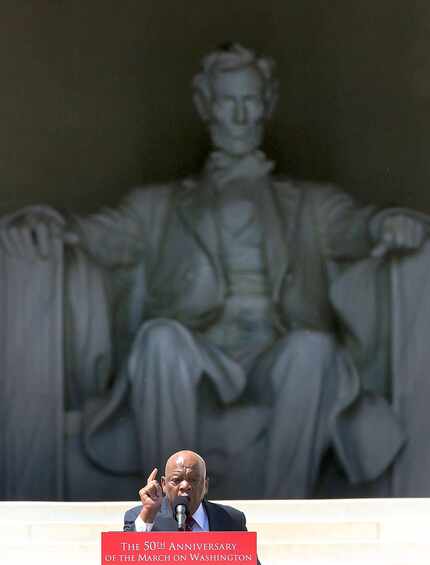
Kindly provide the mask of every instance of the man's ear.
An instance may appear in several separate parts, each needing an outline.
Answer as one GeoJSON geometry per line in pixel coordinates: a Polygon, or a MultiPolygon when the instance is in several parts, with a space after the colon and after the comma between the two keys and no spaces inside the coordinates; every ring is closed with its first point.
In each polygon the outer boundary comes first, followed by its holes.
{"type": "Polygon", "coordinates": [[[208,493],[209,483],[209,478],[206,478],[205,480],[204,497],[206,497],[208,493]]]}
{"type": "Polygon", "coordinates": [[[204,122],[208,122],[210,120],[211,112],[211,102],[209,98],[199,89],[195,89],[193,95],[193,101],[197,111],[200,117],[204,122]]]}

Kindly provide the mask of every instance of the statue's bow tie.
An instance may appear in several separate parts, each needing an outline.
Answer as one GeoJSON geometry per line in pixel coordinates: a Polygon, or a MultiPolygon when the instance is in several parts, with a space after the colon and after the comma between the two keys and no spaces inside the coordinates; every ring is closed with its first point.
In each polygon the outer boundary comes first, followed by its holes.
{"type": "Polygon", "coordinates": [[[262,151],[256,151],[239,159],[231,157],[222,152],[213,152],[209,158],[206,167],[207,172],[210,177],[219,187],[237,179],[245,179],[254,180],[268,175],[274,169],[274,163],[268,160],[262,151]]]}

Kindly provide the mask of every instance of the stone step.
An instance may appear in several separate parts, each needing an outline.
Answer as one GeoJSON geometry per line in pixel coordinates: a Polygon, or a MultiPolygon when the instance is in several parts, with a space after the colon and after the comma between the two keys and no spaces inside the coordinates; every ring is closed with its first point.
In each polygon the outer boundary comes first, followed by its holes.
{"type": "Polygon", "coordinates": [[[258,554],[263,565],[273,564],[292,565],[312,564],[321,565],[428,565],[430,545],[426,543],[404,544],[356,543],[310,543],[302,544],[271,544],[259,546],[258,554]]]}
{"type": "MultiPolygon", "coordinates": [[[[388,545],[376,543],[338,543],[292,544],[284,543],[272,544],[259,544],[258,551],[260,559],[263,565],[301,565],[305,564],[328,565],[428,565],[430,545],[426,543],[420,544],[392,544],[388,545]]],[[[98,543],[22,543],[2,545],[2,565],[22,565],[27,562],[36,565],[93,565],[100,562],[100,547],[98,543]]]]}
{"type": "Polygon", "coordinates": [[[29,523],[42,522],[91,522],[122,523],[122,519],[125,512],[129,508],[138,504],[137,501],[127,502],[40,502],[36,501],[0,502],[0,523],[7,522],[21,522],[24,520],[29,523]]]}
{"type": "MultiPolygon", "coordinates": [[[[298,542],[372,542],[380,539],[380,528],[377,522],[331,522],[311,523],[305,522],[295,522],[278,523],[248,524],[249,531],[256,531],[258,540],[263,539],[265,543],[298,542]]],[[[7,542],[23,541],[46,542],[52,541],[61,542],[84,542],[99,541],[100,533],[104,531],[121,531],[121,526],[117,523],[112,524],[106,523],[99,524],[92,522],[87,523],[65,522],[41,522],[32,524],[24,523],[2,524],[0,530],[0,543],[7,542]]]]}
{"type": "MultiPolygon", "coordinates": [[[[245,512],[248,522],[253,523],[296,521],[300,522],[305,521],[315,522],[326,521],[376,521],[388,519],[394,516],[407,518],[411,517],[429,520],[430,516],[430,499],[354,499],[332,500],[283,500],[219,501],[222,503],[231,505],[245,512]]],[[[22,522],[24,514],[27,522],[48,521],[88,521],[112,523],[121,522],[124,512],[129,508],[138,504],[138,501],[104,502],[0,502],[0,522],[22,522]]]]}
{"type": "Polygon", "coordinates": [[[327,521],[352,521],[356,520],[367,521],[383,521],[397,516],[405,518],[409,517],[430,519],[430,498],[376,499],[356,499],[302,500],[276,500],[226,501],[221,503],[229,504],[245,512],[248,522],[281,521],[308,521],[312,522],[327,521]]]}
{"type": "MultiPolygon", "coordinates": [[[[381,522],[377,521],[368,522],[358,521],[341,522],[334,521],[308,522],[302,521],[268,522],[260,523],[248,522],[248,530],[257,532],[259,539],[265,540],[275,543],[284,541],[293,542],[316,542],[323,541],[356,542],[360,541],[367,542],[378,540],[385,542],[392,541],[412,542],[426,539],[428,534],[428,522],[423,522],[415,519],[406,519],[402,516],[394,516],[381,522]]],[[[81,520],[49,522],[35,521],[29,524],[26,516],[26,521],[21,523],[15,522],[6,522],[0,523],[0,542],[18,540],[31,540],[38,541],[49,540],[86,542],[97,539],[102,531],[122,531],[122,522],[97,522],[81,520]]]]}
{"type": "MultiPolygon", "coordinates": [[[[351,500],[279,501],[230,501],[231,505],[243,510],[247,516],[249,529],[257,531],[260,557],[263,565],[293,565],[298,564],[333,565],[338,563],[344,565],[428,565],[430,561],[430,537],[427,532],[430,521],[430,499],[355,499],[351,500]]],[[[123,514],[134,502],[82,503],[18,502],[0,502],[0,529],[1,565],[23,565],[28,562],[34,565],[86,565],[100,563],[100,531],[121,531],[123,514]]]]}

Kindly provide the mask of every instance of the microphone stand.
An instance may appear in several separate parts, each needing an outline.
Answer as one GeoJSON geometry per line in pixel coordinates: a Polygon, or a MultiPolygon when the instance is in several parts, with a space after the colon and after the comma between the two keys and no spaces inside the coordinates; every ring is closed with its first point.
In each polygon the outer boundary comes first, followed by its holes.
{"type": "Polygon", "coordinates": [[[189,507],[190,503],[189,497],[185,496],[176,496],[172,504],[173,508],[173,515],[178,524],[177,531],[185,531],[186,527],[186,519],[189,511],[189,507]]]}
{"type": "Polygon", "coordinates": [[[185,531],[186,523],[186,509],[185,505],[178,505],[176,508],[176,518],[178,525],[177,530],[180,531],[185,531]]]}

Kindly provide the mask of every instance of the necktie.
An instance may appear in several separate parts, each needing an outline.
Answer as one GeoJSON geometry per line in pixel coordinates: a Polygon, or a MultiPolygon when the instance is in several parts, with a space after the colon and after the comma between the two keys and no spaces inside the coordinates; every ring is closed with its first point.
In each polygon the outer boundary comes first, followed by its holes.
{"type": "Polygon", "coordinates": [[[191,516],[187,516],[185,524],[185,531],[192,531],[194,526],[195,522],[194,518],[191,516]]]}

